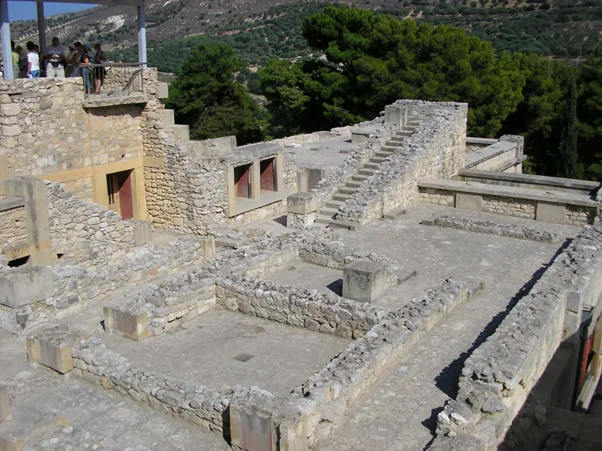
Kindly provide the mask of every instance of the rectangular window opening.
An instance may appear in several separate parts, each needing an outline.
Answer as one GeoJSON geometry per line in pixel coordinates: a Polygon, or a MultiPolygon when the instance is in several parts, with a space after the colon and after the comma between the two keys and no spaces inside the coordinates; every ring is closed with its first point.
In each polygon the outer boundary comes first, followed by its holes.
{"type": "Polygon", "coordinates": [[[236,197],[247,198],[251,198],[252,188],[252,179],[251,172],[252,164],[245,165],[234,167],[234,181],[235,187],[236,197]]]}
{"type": "Polygon", "coordinates": [[[276,164],[276,157],[265,159],[260,161],[260,171],[261,191],[277,191],[276,164]]]}

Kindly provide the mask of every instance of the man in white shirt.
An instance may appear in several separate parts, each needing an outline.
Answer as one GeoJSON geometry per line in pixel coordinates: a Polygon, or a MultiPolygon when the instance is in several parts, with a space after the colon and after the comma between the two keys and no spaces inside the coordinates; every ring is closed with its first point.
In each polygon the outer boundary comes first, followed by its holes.
{"type": "Polygon", "coordinates": [[[35,44],[31,41],[27,41],[26,45],[28,53],[27,54],[28,65],[27,72],[27,78],[40,78],[40,65],[39,56],[35,49],[35,44]]]}
{"type": "Polygon", "coordinates": [[[64,64],[65,60],[63,47],[60,44],[58,37],[53,37],[51,46],[47,47],[44,58],[47,62],[46,69],[46,77],[48,78],[65,77],[65,73],[64,64]]]}

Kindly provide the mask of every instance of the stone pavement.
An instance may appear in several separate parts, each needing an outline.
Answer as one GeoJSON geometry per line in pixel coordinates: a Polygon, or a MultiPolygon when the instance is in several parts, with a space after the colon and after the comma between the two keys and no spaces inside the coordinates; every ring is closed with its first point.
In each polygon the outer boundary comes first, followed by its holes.
{"type": "MultiPolygon", "coordinates": [[[[433,284],[436,278],[459,274],[471,275],[485,281],[485,291],[464,305],[458,307],[435,327],[368,392],[353,405],[332,436],[320,443],[318,449],[325,451],[346,450],[423,450],[432,439],[438,413],[447,399],[454,396],[458,377],[465,359],[473,349],[491,334],[516,294],[544,264],[551,260],[559,246],[452,230],[421,231],[417,221],[419,217],[440,211],[421,208],[396,221],[382,221],[376,227],[345,235],[344,241],[367,246],[379,253],[406,265],[413,261],[418,273],[417,279],[408,282],[408,295],[433,284]],[[380,238],[378,242],[366,240],[368,232],[380,238]]],[[[579,230],[560,226],[556,230],[568,235],[579,230]]]]}

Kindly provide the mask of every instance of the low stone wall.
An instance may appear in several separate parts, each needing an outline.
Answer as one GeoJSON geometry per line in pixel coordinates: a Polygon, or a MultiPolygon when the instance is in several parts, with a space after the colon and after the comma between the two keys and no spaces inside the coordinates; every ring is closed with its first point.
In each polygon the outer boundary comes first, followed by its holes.
{"type": "Polygon", "coordinates": [[[165,332],[170,331],[208,311],[216,305],[215,282],[213,278],[202,270],[194,270],[178,273],[157,286],[153,285],[137,294],[133,300],[125,305],[104,306],[105,330],[139,341],[149,337],[159,335],[165,332]]]}
{"type": "Polygon", "coordinates": [[[100,385],[106,389],[115,391],[140,403],[146,404],[153,408],[169,415],[179,417],[208,431],[222,434],[230,432],[227,411],[231,398],[237,391],[246,390],[240,387],[212,389],[175,378],[162,376],[146,369],[133,368],[123,356],[106,348],[96,337],[76,342],[71,351],[74,369],[70,372],[75,376],[100,385]]]}
{"type": "Polygon", "coordinates": [[[556,232],[537,230],[522,225],[514,224],[501,224],[488,221],[483,221],[457,216],[451,216],[446,215],[430,220],[422,220],[420,224],[451,228],[468,231],[495,235],[541,242],[556,243],[562,240],[561,235],[556,232]]]}
{"type": "Polygon", "coordinates": [[[482,211],[497,214],[530,219],[535,219],[537,202],[532,200],[506,197],[483,196],[483,202],[482,211]]]}
{"type": "Polygon", "coordinates": [[[393,106],[408,109],[408,116],[422,117],[423,122],[412,135],[407,138],[401,147],[382,164],[378,173],[364,181],[353,196],[340,207],[335,219],[363,224],[383,217],[384,214],[408,206],[418,198],[418,180],[426,177],[449,178],[454,177],[464,165],[467,104],[438,103],[408,100],[399,100],[393,106]]]}
{"type": "Polygon", "coordinates": [[[432,188],[419,188],[419,198],[420,202],[433,204],[451,207],[455,207],[455,194],[448,191],[434,189],[432,188]]]}
{"type": "MultiPolygon", "coordinates": [[[[602,226],[598,224],[582,231],[564,251],[552,263],[526,296],[520,299],[495,332],[485,343],[478,347],[466,361],[460,378],[458,395],[447,403],[443,412],[438,415],[438,434],[452,436],[461,433],[469,433],[483,441],[483,450],[495,447],[503,438],[510,425],[562,342],[577,333],[581,324],[581,317],[584,304],[596,305],[602,291],[600,276],[602,272],[602,255],[599,250],[602,243],[602,226]]],[[[453,439],[448,437],[449,444],[453,444],[453,439]]]]}

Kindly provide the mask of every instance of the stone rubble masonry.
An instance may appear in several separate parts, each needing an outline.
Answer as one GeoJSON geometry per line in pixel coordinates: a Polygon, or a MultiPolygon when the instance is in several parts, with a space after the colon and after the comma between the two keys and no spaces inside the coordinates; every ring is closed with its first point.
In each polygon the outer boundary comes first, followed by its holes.
{"type": "Polygon", "coordinates": [[[383,217],[385,213],[405,208],[418,199],[418,180],[425,178],[453,178],[464,165],[467,108],[467,104],[451,103],[439,103],[410,100],[399,100],[393,105],[399,109],[407,108],[409,116],[419,117],[422,121],[413,134],[405,139],[401,147],[381,165],[378,172],[363,182],[351,198],[340,207],[335,219],[347,222],[366,223],[383,217]]]}
{"type": "Polygon", "coordinates": [[[202,270],[195,268],[190,271],[175,274],[158,285],[152,284],[146,289],[138,293],[134,300],[125,305],[104,306],[105,330],[139,341],[154,335],[159,335],[166,331],[170,331],[206,312],[216,306],[215,279],[202,270]]]}
{"type": "Polygon", "coordinates": [[[207,431],[222,434],[229,429],[227,412],[232,396],[239,392],[249,390],[238,386],[232,387],[223,387],[218,390],[178,379],[158,375],[148,370],[133,368],[123,356],[106,348],[99,339],[93,337],[88,339],[81,339],[72,346],[71,353],[74,368],[71,374],[102,386],[106,389],[115,391],[140,403],[146,404],[155,409],[169,415],[179,417],[191,423],[198,425],[207,431]]]}
{"type": "MultiPolygon", "coordinates": [[[[25,209],[21,202],[21,206],[16,206],[12,208],[0,208],[0,241],[2,244],[2,249],[0,249],[3,253],[8,254],[9,250],[21,247],[28,246],[27,233],[26,226],[25,209]]],[[[7,202],[7,200],[0,201],[0,205],[7,202]]]]}
{"type": "Polygon", "coordinates": [[[460,378],[458,395],[447,403],[443,412],[438,415],[438,433],[448,435],[463,432],[474,435],[485,443],[483,449],[491,449],[499,443],[561,343],[575,338],[581,324],[582,311],[585,305],[594,305],[602,292],[599,281],[602,270],[602,224],[598,224],[585,228],[553,262],[535,284],[529,293],[520,299],[491,337],[474,351],[466,361],[460,378]]]}
{"type": "Polygon", "coordinates": [[[515,224],[502,224],[489,221],[483,221],[465,217],[452,215],[445,215],[432,219],[421,220],[421,224],[434,226],[445,227],[474,232],[542,242],[552,243],[556,243],[560,242],[562,238],[560,234],[554,231],[538,230],[523,225],[515,224]]]}
{"type": "Polygon", "coordinates": [[[0,304],[13,308],[33,304],[54,295],[55,290],[53,278],[53,273],[50,267],[34,266],[27,265],[19,267],[6,271],[0,271],[0,304]]]}

